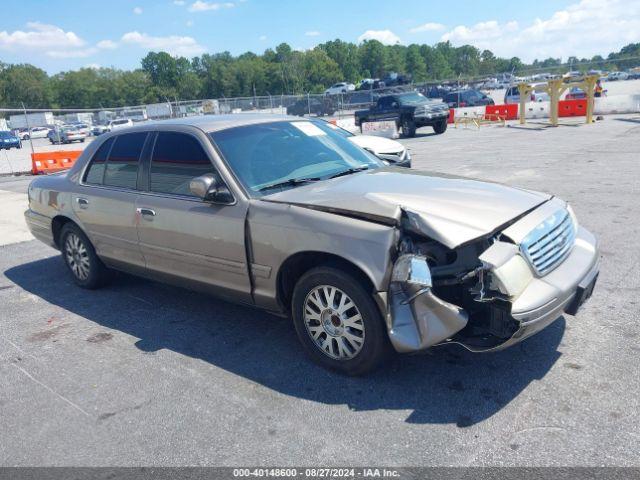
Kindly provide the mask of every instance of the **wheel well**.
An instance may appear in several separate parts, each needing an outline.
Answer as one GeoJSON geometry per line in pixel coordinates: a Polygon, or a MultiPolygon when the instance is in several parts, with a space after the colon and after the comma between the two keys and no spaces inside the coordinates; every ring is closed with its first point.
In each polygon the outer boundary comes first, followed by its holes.
{"type": "Polygon", "coordinates": [[[343,270],[360,280],[367,290],[373,292],[374,286],[371,280],[358,266],[347,260],[337,255],[323,252],[312,252],[301,252],[293,255],[286,259],[279,270],[277,278],[277,297],[279,302],[287,311],[289,310],[294,288],[300,278],[308,271],[313,268],[321,266],[328,266],[343,270]]]}
{"type": "Polygon", "coordinates": [[[52,230],[53,238],[55,245],[59,248],[61,248],[60,243],[60,235],[63,228],[65,224],[70,223],[76,224],[70,218],[60,215],[58,215],[52,219],[52,230]]]}

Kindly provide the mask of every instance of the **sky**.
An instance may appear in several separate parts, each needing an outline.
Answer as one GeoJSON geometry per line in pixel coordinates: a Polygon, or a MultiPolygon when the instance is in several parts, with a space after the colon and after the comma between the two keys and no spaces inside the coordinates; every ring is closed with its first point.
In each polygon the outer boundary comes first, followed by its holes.
{"type": "Polygon", "coordinates": [[[149,51],[167,51],[172,54],[190,57],[227,50],[235,55],[248,51],[260,53],[283,42],[300,51],[335,38],[357,43],[367,39],[376,39],[388,44],[435,43],[449,39],[454,45],[471,44],[507,58],[517,56],[526,62],[549,57],[566,59],[570,55],[589,58],[595,54],[605,55],[631,42],[640,42],[640,0],[538,0],[534,2],[507,0],[484,1],[370,0],[109,0],[3,0],[0,27],[0,61],[11,63],[31,63],[52,73],[85,67],[112,67],[130,69],[139,67],[141,58],[149,51]]]}

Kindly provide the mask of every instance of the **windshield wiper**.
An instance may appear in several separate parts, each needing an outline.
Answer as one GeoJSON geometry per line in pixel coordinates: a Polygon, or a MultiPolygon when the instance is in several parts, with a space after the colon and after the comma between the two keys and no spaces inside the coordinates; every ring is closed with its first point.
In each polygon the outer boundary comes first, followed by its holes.
{"type": "Polygon", "coordinates": [[[363,166],[357,167],[353,167],[337,173],[327,178],[335,178],[367,170],[369,169],[369,167],[365,165],[363,166]]]}
{"type": "Polygon", "coordinates": [[[258,189],[259,193],[268,190],[289,186],[293,186],[313,182],[321,180],[319,177],[311,177],[309,178],[292,178],[285,180],[266,185],[258,189]]]}

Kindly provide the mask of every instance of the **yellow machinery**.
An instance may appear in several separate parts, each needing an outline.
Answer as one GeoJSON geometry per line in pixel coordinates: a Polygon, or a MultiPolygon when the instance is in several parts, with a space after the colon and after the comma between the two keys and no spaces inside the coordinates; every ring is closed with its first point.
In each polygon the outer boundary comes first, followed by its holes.
{"type": "Polygon", "coordinates": [[[534,91],[543,91],[549,94],[550,100],[550,121],[552,126],[558,126],[559,110],[559,103],[561,95],[568,89],[574,87],[579,87],[587,94],[586,123],[591,124],[593,120],[595,85],[600,76],[598,75],[588,75],[574,80],[562,78],[548,80],[546,84],[534,86],[526,83],[522,83],[518,84],[520,102],[519,109],[519,123],[523,126],[526,122],[526,101],[534,91]]]}

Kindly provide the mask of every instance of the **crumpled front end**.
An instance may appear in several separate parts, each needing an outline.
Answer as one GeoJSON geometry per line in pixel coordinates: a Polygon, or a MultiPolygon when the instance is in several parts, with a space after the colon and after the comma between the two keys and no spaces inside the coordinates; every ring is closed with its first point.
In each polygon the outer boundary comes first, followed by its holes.
{"type": "Polygon", "coordinates": [[[453,249],[446,247],[418,231],[409,217],[404,229],[397,260],[394,265],[389,289],[387,319],[389,338],[398,352],[419,352],[437,344],[458,343],[472,351],[487,351],[505,348],[521,341],[544,328],[565,313],[576,315],[578,308],[591,296],[598,274],[598,249],[595,237],[579,225],[570,208],[562,201],[555,199],[506,227],[501,231],[453,249]]]}

